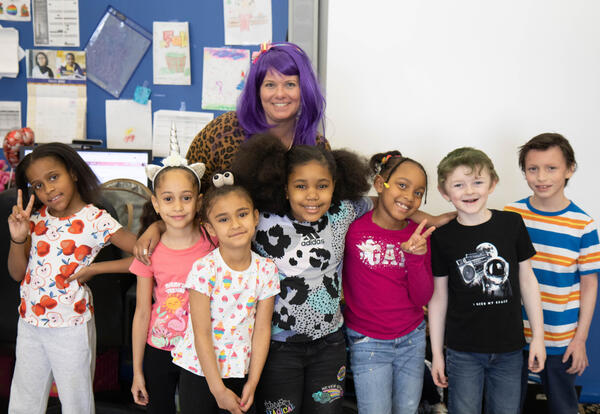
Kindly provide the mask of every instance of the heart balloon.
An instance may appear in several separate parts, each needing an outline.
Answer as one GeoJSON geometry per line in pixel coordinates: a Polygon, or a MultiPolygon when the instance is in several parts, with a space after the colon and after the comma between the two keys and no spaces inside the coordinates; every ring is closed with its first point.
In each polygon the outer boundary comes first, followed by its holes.
{"type": "Polygon", "coordinates": [[[5,156],[10,165],[15,168],[19,161],[19,150],[21,146],[29,146],[33,145],[34,139],[34,132],[29,128],[25,127],[20,129],[10,131],[6,135],[3,142],[3,148],[5,156]]]}

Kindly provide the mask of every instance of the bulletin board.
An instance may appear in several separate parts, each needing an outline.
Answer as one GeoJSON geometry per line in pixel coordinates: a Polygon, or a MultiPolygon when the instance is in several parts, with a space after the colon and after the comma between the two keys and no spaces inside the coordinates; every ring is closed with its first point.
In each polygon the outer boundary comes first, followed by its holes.
{"type": "MultiPolygon", "coordinates": [[[[147,81],[152,91],[152,112],[161,109],[179,110],[182,102],[185,102],[186,110],[208,112],[201,109],[203,60],[203,47],[223,47],[244,48],[253,51],[258,50],[259,46],[225,46],[223,0],[200,1],[196,0],[179,0],[175,2],[169,2],[154,0],[134,1],[128,0],[114,0],[110,2],[99,0],[80,0],[80,48],[52,48],[64,50],[83,50],[93,32],[110,5],[152,33],[153,21],[174,21],[189,22],[190,51],[192,82],[190,86],[172,85],[153,85],[152,46],[147,52],[119,98],[127,101],[133,99],[135,88],[147,81]]],[[[86,129],[88,139],[101,139],[106,145],[105,101],[114,97],[88,79],[87,86],[87,106],[86,129]]],[[[26,69],[25,59],[21,59],[19,66],[19,75],[16,79],[4,78],[0,79],[0,100],[21,101],[22,126],[26,126],[27,98],[26,69]]],[[[288,20],[288,0],[272,0],[273,42],[285,41],[287,36],[288,20]]],[[[15,27],[19,32],[19,44],[24,50],[34,48],[32,22],[0,21],[2,27],[15,27]]],[[[207,111],[219,116],[223,111],[207,111]]]]}

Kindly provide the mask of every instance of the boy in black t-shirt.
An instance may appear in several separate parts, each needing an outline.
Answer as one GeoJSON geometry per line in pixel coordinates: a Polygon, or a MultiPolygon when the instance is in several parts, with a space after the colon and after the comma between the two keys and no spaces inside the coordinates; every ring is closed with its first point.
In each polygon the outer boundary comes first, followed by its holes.
{"type": "Polygon", "coordinates": [[[484,387],[485,391],[486,412],[495,413],[518,413],[519,409],[522,350],[525,344],[521,310],[522,299],[533,330],[533,339],[528,363],[531,370],[537,372],[543,368],[545,359],[542,311],[538,284],[529,260],[535,253],[523,221],[518,214],[490,209],[486,207],[488,197],[494,190],[498,177],[491,160],[481,151],[471,148],[460,148],[448,154],[438,165],[438,188],[443,197],[457,208],[457,218],[435,231],[431,240],[434,293],[429,305],[430,334],[433,354],[432,375],[437,386],[449,386],[448,404],[449,412],[456,414],[480,414],[484,387]],[[446,337],[446,363],[443,356],[444,333],[446,337]]]}

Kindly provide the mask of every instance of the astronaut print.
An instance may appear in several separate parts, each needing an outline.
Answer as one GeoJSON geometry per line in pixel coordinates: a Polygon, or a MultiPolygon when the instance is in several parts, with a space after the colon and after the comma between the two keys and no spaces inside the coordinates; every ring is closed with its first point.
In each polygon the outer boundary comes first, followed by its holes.
{"type": "Polygon", "coordinates": [[[491,243],[485,242],[478,245],[475,252],[466,254],[463,258],[456,260],[456,264],[460,275],[464,284],[469,287],[480,290],[484,294],[487,299],[507,299],[512,297],[512,291],[508,277],[509,275],[509,264],[505,259],[498,255],[497,248],[491,243]]]}

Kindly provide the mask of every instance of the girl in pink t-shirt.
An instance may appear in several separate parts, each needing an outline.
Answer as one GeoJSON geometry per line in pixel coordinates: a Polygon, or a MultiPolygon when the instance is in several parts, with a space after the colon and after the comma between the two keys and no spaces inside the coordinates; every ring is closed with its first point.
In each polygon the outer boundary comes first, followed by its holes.
{"type": "Polygon", "coordinates": [[[204,235],[197,219],[200,200],[199,190],[200,184],[197,172],[183,164],[162,168],[153,177],[154,194],[144,210],[143,223],[148,225],[161,218],[166,228],[152,256],[152,262],[147,265],[135,259],[129,270],[137,276],[137,289],[136,306],[132,330],[132,343],[134,376],[131,390],[135,403],[148,406],[147,413],[175,413],[175,392],[180,379],[180,368],[172,363],[171,351],[183,337],[188,323],[188,296],[184,284],[194,261],[210,252],[215,247],[208,236],[204,235]]]}
{"type": "Polygon", "coordinates": [[[342,281],[346,305],[344,313],[350,350],[350,358],[356,391],[359,413],[416,413],[419,405],[423,379],[425,351],[425,328],[423,306],[427,304],[433,292],[433,285],[428,239],[434,226],[422,233],[427,220],[418,225],[408,218],[417,211],[426,192],[427,178],[423,167],[416,161],[403,157],[397,150],[372,156],[370,165],[375,174],[374,187],[379,196],[375,209],[355,221],[347,231],[342,281]]]}

